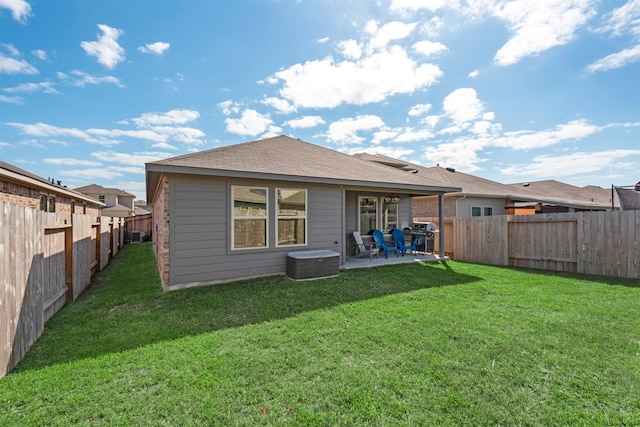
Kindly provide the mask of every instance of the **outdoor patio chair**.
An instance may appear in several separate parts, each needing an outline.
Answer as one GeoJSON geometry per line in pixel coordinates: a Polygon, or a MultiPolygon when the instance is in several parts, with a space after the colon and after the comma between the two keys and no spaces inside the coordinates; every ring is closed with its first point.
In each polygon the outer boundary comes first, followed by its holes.
{"type": "Polygon", "coordinates": [[[362,237],[358,231],[354,231],[353,236],[356,243],[356,257],[363,257],[369,255],[371,260],[375,255],[376,257],[379,255],[380,249],[378,248],[376,243],[365,243],[362,238],[362,237]]]}
{"type": "Polygon", "coordinates": [[[395,244],[397,248],[401,251],[401,255],[404,256],[407,250],[413,250],[414,254],[416,253],[417,249],[415,241],[410,240],[408,241],[406,240],[405,235],[403,231],[399,229],[394,229],[392,232],[392,236],[395,244]]]}
{"type": "Polygon", "coordinates": [[[396,256],[399,257],[398,251],[398,247],[392,242],[385,242],[383,233],[379,230],[374,230],[373,235],[374,241],[378,244],[378,248],[383,250],[384,256],[386,258],[388,258],[388,252],[396,252],[396,256]],[[388,246],[387,243],[389,243],[393,246],[388,246]]]}

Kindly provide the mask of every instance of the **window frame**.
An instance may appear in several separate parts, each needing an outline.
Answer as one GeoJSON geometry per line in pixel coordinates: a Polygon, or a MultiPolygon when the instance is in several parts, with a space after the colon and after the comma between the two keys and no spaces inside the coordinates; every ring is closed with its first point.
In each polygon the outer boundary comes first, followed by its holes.
{"type": "Polygon", "coordinates": [[[379,213],[379,199],[377,196],[373,196],[359,195],[358,198],[357,211],[358,213],[357,218],[357,222],[358,230],[361,235],[366,235],[372,230],[361,230],[361,218],[362,214],[361,209],[361,201],[364,199],[370,199],[374,200],[375,212],[375,226],[374,230],[378,229],[379,217],[378,219],[379,213]]]}
{"type": "Polygon", "coordinates": [[[262,250],[270,248],[270,237],[269,233],[270,223],[270,194],[269,187],[241,185],[231,185],[230,198],[230,211],[231,225],[230,229],[231,234],[230,245],[232,251],[257,250],[262,250]],[[253,216],[235,217],[235,190],[241,188],[245,189],[264,190],[265,192],[265,216],[253,216]],[[236,220],[264,220],[265,224],[265,246],[238,247],[235,246],[235,226],[236,220]]]}
{"type": "Polygon", "coordinates": [[[275,190],[275,245],[276,248],[287,247],[301,247],[308,246],[308,189],[300,188],[276,187],[275,190]],[[304,243],[284,244],[279,244],[279,225],[281,219],[304,219],[304,243]],[[279,193],[281,190],[294,191],[300,191],[304,192],[304,216],[294,215],[280,215],[279,208],[279,193]]]}
{"type": "Polygon", "coordinates": [[[392,230],[398,228],[400,218],[399,211],[400,213],[399,202],[395,203],[387,202],[385,197],[380,197],[379,199],[380,213],[379,211],[381,225],[379,229],[384,233],[391,233],[392,230]],[[396,211],[395,214],[395,227],[389,227],[385,228],[385,211],[384,209],[385,205],[390,206],[395,206],[396,211]]]}

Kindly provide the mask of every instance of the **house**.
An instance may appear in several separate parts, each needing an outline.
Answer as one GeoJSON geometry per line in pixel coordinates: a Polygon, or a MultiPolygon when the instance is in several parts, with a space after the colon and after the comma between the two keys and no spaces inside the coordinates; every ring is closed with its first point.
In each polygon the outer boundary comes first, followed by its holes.
{"type": "MultiPolygon", "coordinates": [[[[416,175],[440,182],[448,186],[461,188],[460,192],[446,194],[444,198],[444,217],[488,216],[511,214],[536,213],[534,211],[516,207],[516,202],[535,200],[535,196],[523,190],[483,178],[459,172],[454,169],[437,166],[433,167],[425,167],[389,157],[364,153],[353,155],[361,159],[406,171],[410,171],[416,175]]],[[[413,200],[413,218],[437,217],[439,213],[438,197],[424,196],[413,200]]]]}
{"type": "MultiPolygon", "coordinates": [[[[611,190],[594,186],[578,187],[552,180],[514,184],[504,184],[461,172],[454,169],[437,166],[433,167],[425,167],[389,157],[364,153],[353,155],[366,160],[409,171],[443,183],[447,185],[461,188],[461,192],[446,194],[444,204],[444,217],[486,216],[501,215],[521,215],[541,213],[570,212],[593,210],[610,210],[612,206],[611,190]]],[[[416,198],[413,203],[415,218],[433,217],[438,216],[438,199],[432,196],[416,198]]],[[[614,196],[614,207],[619,207],[618,197],[614,196]]]]}
{"type": "Polygon", "coordinates": [[[0,161],[0,201],[50,212],[59,212],[67,214],[67,221],[71,223],[71,213],[99,216],[102,203],[92,198],[68,188],[59,181],[43,178],[8,163],[0,161]]]}
{"type": "Polygon", "coordinates": [[[114,188],[107,188],[94,184],[76,188],[75,190],[101,202],[106,206],[102,208],[102,215],[116,217],[127,217],[135,215],[135,211],[134,202],[135,196],[122,190],[114,188]]]}
{"type": "Polygon", "coordinates": [[[148,202],[153,211],[153,244],[163,285],[167,289],[260,276],[285,273],[287,252],[317,249],[328,249],[340,253],[339,264],[343,265],[346,257],[355,251],[351,243],[353,230],[365,235],[376,228],[388,233],[391,229],[409,227],[412,220],[412,198],[416,196],[441,195],[459,189],[407,172],[370,162],[286,136],[269,138],[180,156],[146,164],[146,185],[148,202]]]}
{"type": "Polygon", "coordinates": [[[569,212],[592,211],[602,211],[616,209],[620,209],[620,202],[617,194],[610,188],[605,188],[594,186],[577,187],[572,185],[554,180],[543,180],[509,184],[508,185],[513,188],[524,189],[529,193],[534,194],[536,198],[533,204],[520,203],[520,207],[527,207],[535,210],[535,213],[554,213],[569,212]]]}

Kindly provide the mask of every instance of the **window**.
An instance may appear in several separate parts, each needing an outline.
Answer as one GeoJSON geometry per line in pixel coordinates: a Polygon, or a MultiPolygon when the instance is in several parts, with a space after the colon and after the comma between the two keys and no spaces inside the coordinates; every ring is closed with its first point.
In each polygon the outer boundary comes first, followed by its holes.
{"type": "Polygon", "coordinates": [[[55,212],[55,198],[53,197],[49,197],[48,200],[48,212],[55,212]]]}
{"type": "Polygon", "coordinates": [[[262,188],[232,186],[232,203],[233,201],[232,218],[233,225],[232,232],[232,249],[240,249],[268,247],[267,225],[268,221],[268,189],[262,188]]]}
{"type": "Polygon", "coordinates": [[[98,198],[99,201],[103,203],[105,203],[106,197],[105,199],[105,195],[99,195],[98,198]]]}
{"type": "Polygon", "coordinates": [[[307,190],[289,189],[276,189],[277,197],[276,196],[277,207],[277,246],[296,245],[306,245],[307,190]]]}
{"type": "Polygon", "coordinates": [[[396,198],[390,197],[386,197],[382,199],[382,231],[385,233],[391,233],[392,230],[398,227],[398,204],[399,200],[396,198]]]}
{"type": "Polygon", "coordinates": [[[482,207],[484,208],[478,207],[471,207],[471,216],[475,217],[486,216],[492,216],[493,214],[493,208],[491,207],[482,207]]]}
{"type": "Polygon", "coordinates": [[[45,195],[41,195],[40,198],[40,210],[45,211],[47,210],[47,198],[45,195]]]}
{"type": "Polygon", "coordinates": [[[378,199],[375,197],[359,197],[358,202],[359,200],[359,217],[358,221],[359,225],[359,232],[366,235],[371,231],[377,229],[377,205],[378,199]]]}

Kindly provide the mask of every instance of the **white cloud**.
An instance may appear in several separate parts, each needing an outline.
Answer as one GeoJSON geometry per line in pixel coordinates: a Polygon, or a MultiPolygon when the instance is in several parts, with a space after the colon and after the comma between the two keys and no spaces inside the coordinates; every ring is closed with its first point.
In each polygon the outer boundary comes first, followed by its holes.
{"type": "Polygon", "coordinates": [[[49,94],[60,94],[54,87],[54,83],[47,81],[48,82],[32,83],[24,83],[12,88],[3,88],[2,91],[9,93],[28,93],[41,92],[49,94]]]}
{"type": "Polygon", "coordinates": [[[135,166],[140,166],[146,163],[151,162],[173,156],[173,154],[165,152],[145,152],[123,153],[111,151],[100,151],[91,153],[91,156],[99,160],[106,162],[135,166]]]}
{"type": "Polygon", "coordinates": [[[374,132],[371,142],[375,145],[379,145],[382,141],[393,139],[400,133],[396,130],[386,129],[382,129],[382,130],[374,132]]]}
{"type": "Polygon", "coordinates": [[[0,74],[27,74],[31,75],[38,74],[38,70],[34,67],[24,60],[17,59],[13,58],[0,54],[0,74]]]}
{"type": "Polygon", "coordinates": [[[110,180],[119,177],[123,175],[123,173],[115,171],[109,168],[87,168],[89,169],[67,170],[61,171],[58,173],[62,176],[77,178],[81,178],[93,181],[97,179],[101,179],[110,180]]]}
{"type": "Polygon", "coordinates": [[[421,120],[420,123],[427,125],[430,129],[433,129],[438,124],[440,120],[440,116],[434,115],[430,115],[421,120]]]}
{"type": "Polygon", "coordinates": [[[43,123],[27,124],[11,122],[6,124],[19,129],[24,133],[31,136],[52,137],[63,137],[86,138],[90,136],[86,132],[76,128],[63,128],[57,127],[43,123]]]}
{"type": "Polygon", "coordinates": [[[273,121],[268,116],[263,115],[252,109],[246,109],[242,114],[241,118],[237,119],[229,118],[225,119],[226,127],[226,132],[248,136],[255,136],[260,134],[266,132],[273,123],[273,121]]]}
{"type": "Polygon", "coordinates": [[[419,31],[422,33],[427,35],[431,37],[436,37],[444,26],[444,20],[439,17],[433,17],[427,22],[423,23],[420,27],[419,31]]]}
{"type": "Polygon", "coordinates": [[[457,0],[394,0],[390,6],[390,11],[400,13],[415,12],[419,10],[424,9],[434,12],[447,6],[453,7],[457,4],[457,0]]]}
{"type": "Polygon", "coordinates": [[[86,42],[88,41],[81,41],[81,46],[88,55],[96,57],[99,63],[112,70],[119,62],[123,62],[125,58],[124,54],[126,50],[120,46],[117,41],[120,35],[125,31],[102,24],[97,25],[102,32],[103,33],[98,35],[98,41],[86,42]]]}
{"type": "Polygon", "coordinates": [[[348,59],[355,60],[359,59],[362,55],[362,51],[361,47],[357,41],[352,39],[342,41],[338,43],[338,49],[340,53],[348,59]]]}
{"type": "Polygon", "coordinates": [[[87,160],[76,159],[72,158],[46,158],[42,161],[48,164],[68,166],[83,166],[94,167],[101,166],[101,163],[87,160]]]}
{"type": "Polygon", "coordinates": [[[623,5],[615,9],[607,15],[607,21],[605,25],[597,30],[599,32],[611,32],[613,36],[619,36],[628,33],[635,35],[640,35],[640,0],[630,0],[623,5]]]}
{"type": "Polygon", "coordinates": [[[444,167],[452,167],[460,170],[464,170],[467,173],[473,173],[481,168],[477,165],[486,160],[479,157],[478,153],[486,145],[486,141],[479,139],[469,139],[459,138],[452,142],[427,147],[424,152],[425,165],[434,167],[437,163],[444,167]]]}
{"type": "Polygon", "coordinates": [[[5,8],[10,10],[12,15],[13,19],[19,22],[24,24],[29,16],[31,16],[31,7],[29,3],[23,0],[0,0],[0,8],[5,8]]]}
{"type": "Polygon", "coordinates": [[[19,105],[23,105],[25,102],[24,98],[18,97],[9,97],[4,95],[0,95],[0,102],[8,103],[13,104],[19,105]]]}
{"type": "Polygon", "coordinates": [[[167,135],[162,135],[151,130],[133,130],[111,129],[101,129],[93,128],[86,131],[89,134],[98,136],[102,138],[115,138],[126,137],[158,142],[165,142],[169,139],[167,135]]]}
{"type": "Polygon", "coordinates": [[[154,148],[168,150],[177,150],[177,147],[167,143],[155,143],[157,144],[152,144],[153,149],[154,148]]]}
{"type": "Polygon", "coordinates": [[[412,117],[420,116],[428,112],[432,108],[432,104],[419,104],[412,106],[409,110],[408,115],[412,117]]]}
{"type": "Polygon", "coordinates": [[[505,147],[520,150],[545,147],[551,146],[567,140],[572,140],[581,139],[601,131],[603,128],[593,125],[588,124],[585,120],[576,120],[563,124],[557,125],[554,129],[550,129],[541,131],[527,131],[505,132],[503,135],[492,140],[491,145],[499,147],[505,147]]]}
{"type": "Polygon", "coordinates": [[[227,100],[219,103],[217,105],[222,111],[225,116],[228,116],[232,114],[237,114],[240,110],[241,104],[235,102],[231,100],[227,100]]]}
{"type": "Polygon", "coordinates": [[[356,134],[360,131],[368,131],[385,126],[381,118],[374,115],[362,115],[355,118],[344,118],[330,124],[327,134],[328,140],[332,142],[349,143],[359,143],[365,139],[356,134]]]}
{"type": "Polygon", "coordinates": [[[130,120],[138,127],[145,128],[152,126],[159,126],[185,124],[197,120],[200,116],[198,111],[186,109],[174,109],[165,113],[145,113],[138,117],[130,120]]]}
{"type": "Polygon", "coordinates": [[[386,47],[391,41],[403,39],[407,37],[414,30],[418,23],[412,23],[408,24],[396,21],[384,24],[381,28],[379,28],[370,40],[368,48],[373,49],[378,49],[386,47]]]}
{"type": "Polygon", "coordinates": [[[438,42],[426,41],[427,40],[418,42],[413,45],[413,49],[417,52],[425,56],[431,56],[443,51],[448,50],[448,48],[443,44],[438,42]]]}
{"type": "Polygon", "coordinates": [[[285,114],[289,114],[296,111],[296,107],[292,105],[286,100],[281,98],[273,97],[266,97],[260,102],[263,104],[271,107],[275,109],[279,112],[285,114]]]}
{"type": "Polygon", "coordinates": [[[320,116],[305,116],[300,118],[287,121],[282,125],[290,127],[294,129],[306,128],[310,128],[326,123],[320,116]]]}
{"type": "Polygon", "coordinates": [[[588,0],[516,0],[508,2],[498,3],[493,11],[493,15],[506,21],[511,37],[495,54],[494,61],[499,65],[510,65],[516,63],[525,57],[538,54],[556,46],[565,44],[573,39],[577,30],[583,26],[595,13],[591,6],[592,2],[588,0]]]}
{"type": "Polygon", "coordinates": [[[45,61],[47,60],[47,55],[45,51],[43,50],[34,50],[30,52],[32,53],[32,54],[42,60],[45,61]]]}
{"type": "Polygon", "coordinates": [[[162,42],[154,42],[156,43],[145,44],[147,45],[138,47],[138,51],[142,53],[150,54],[161,55],[170,48],[170,43],[162,42]]]}
{"type": "Polygon", "coordinates": [[[432,132],[426,129],[417,130],[411,129],[406,129],[395,138],[395,142],[401,142],[399,143],[409,142],[424,141],[432,138],[434,135],[432,132]]]}
{"type": "Polygon", "coordinates": [[[477,70],[475,70],[471,72],[468,75],[468,77],[473,78],[477,77],[479,75],[479,71],[477,70]]]}
{"type": "Polygon", "coordinates": [[[312,108],[333,108],[344,103],[360,105],[383,101],[386,97],[398,94],[409,94],[419,89],[432,85],[443,74],[437,66],[430,64],[417,65],[402,48],[395,46],[388,50],[377,53],[355,62],[345,61],[336,64],[331,57],[320,60],[309,61],[304,64],[296,64],[274,75],[283,82],[283,87],[279,90],[280,95],[299,107],[312,108]]]}
{"type": "Polygon", "coordinates": [[[525,164],[520,164],[512,165],[500,169],[504,174],[514,176],[529,176],[541,178],[576,175],[577,174],[592,173],[608,169],[619,167],[618,160],[626,158],[638,158],[640,155],[640,150],[606,150],[597,152],[582,152],[559,156],[543,155],[534,157],[532,161],[525,164]]]}
{"type": "Polygon", "coordinates": [[[640,60],[640,43],[634,46],[623,50],[617,53],[611,54],[587,66],[587,70],[593,73],[600,71],[605,71],[622,67],[629,63],[633,63],[640,60]]]}
{"type": "Polygon", "coordinates": [[[84,88],[86,85],[109,84],[113,84],[121,88],[125,87],[120,81],[119,79],[113,76],[105,76],[99,77],[93,76],[85,72],[78,70],[72,70],[70,73],[71,75],[61,72],[56,73],[58,78],[66,82],[72,86],[84,88]]]}
{"type": "Polygon", "coordinates": [[[201,145],[205,142],[200,139],[206,135],[201,130],[189,127],[158,126],[153,126],[149,129],[159,135],[167,136],[165,139],[192,145],[201,145]]]}
{"type": "Polygon", "coordinates": [[[477,97],[476,91],[472,88],[460,88],[455,90],[445,97],[443,103],[443,108],[445,112],[454,122],[458,123],[470,121],[480,117],[484,108],[482,103],[477,97]]]}
{"type": "Polygon", "coordinates": [[[328,37],[324,37],[319,39],[318,38],[317,42],[322,44],[327,42],[331,39],[328,37]]]}

